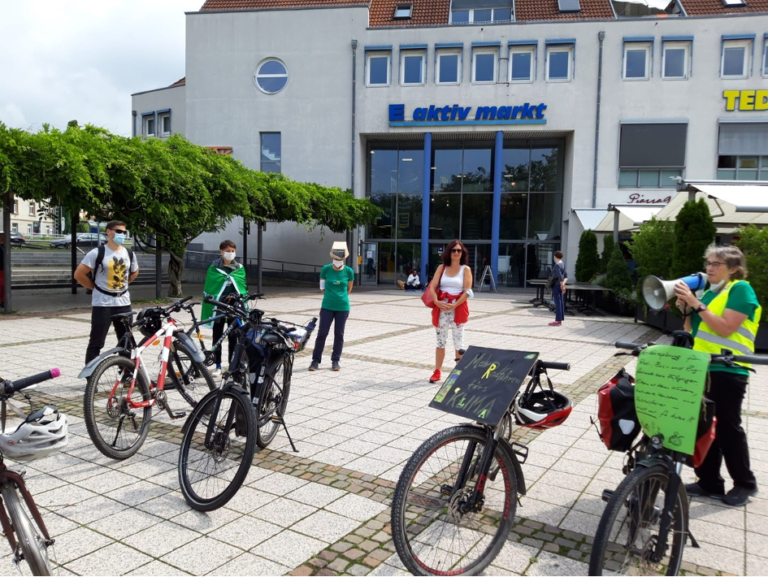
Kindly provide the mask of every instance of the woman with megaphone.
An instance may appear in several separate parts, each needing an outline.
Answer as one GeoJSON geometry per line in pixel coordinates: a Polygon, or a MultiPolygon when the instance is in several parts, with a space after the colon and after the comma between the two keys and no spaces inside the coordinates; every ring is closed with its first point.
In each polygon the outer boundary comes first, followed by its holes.
{"type": "MultiPolygon", "coordinates": [[[[755,338],[762,311],[753,288],[746,280],[747,272],[744,254],[737,247],[713,245],[708,246],[705,254],[707,279],[711,286],[699,299],[685,282],[679,282],[675,285],[678,307],[685,313],[685,329],[694,336],[694,350],[719,355],[725,348],[737,354],[753,355],[755,338]]],[[[699,482],[685,486],[689,495],[722,499],[727,505],[740,506],[746,504],[750,496],[756,496],[758,491],[755,477],[751,469],[746,435],[741,425],[741,408],[749,380],[749,363],[737,363],[732,367],[712,363],[709,368],[710,386],[707,396],[716,403],[715,413],[717,418],[716,437],[703,463],[695,471],[699,482]],[[734,484],[733,488],[725,493],[725,483],[720,473],[723,459],[734,484]]]]}

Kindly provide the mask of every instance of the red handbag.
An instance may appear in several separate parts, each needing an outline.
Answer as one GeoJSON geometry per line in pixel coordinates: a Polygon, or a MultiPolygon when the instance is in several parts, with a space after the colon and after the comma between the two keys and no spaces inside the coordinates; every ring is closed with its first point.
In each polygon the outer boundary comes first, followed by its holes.
{"type": "MultiPolygon", "coordinates": [[[[432,280],[428,285],[422,294],[421,299],[425,306],[429,308],[434,308],[435,304],[431,296],[430,288],[435,281],[434,276],[432,280]]],[[[444,271],[444,266],[441,272],[440,278],[438,278],[438,288],[439,286],[439,282],[441,278],[444,271]]]]}

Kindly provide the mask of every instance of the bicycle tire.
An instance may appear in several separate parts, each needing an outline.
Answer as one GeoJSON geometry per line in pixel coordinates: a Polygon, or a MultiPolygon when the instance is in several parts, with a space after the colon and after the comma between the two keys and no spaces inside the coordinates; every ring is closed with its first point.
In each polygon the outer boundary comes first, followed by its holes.
{"type": "Polygon", "coordinates": [[[216,389],[216,385],[206,366],[193,360],[189,351],[180,341],[173,341],[174,349],[170,356],[167,372],[176,389],[190,406],[194,407],[203,395],[216,389]],[[200,378],[205,382],[206,388],[198,387],[197,382],[200,378]]]}
{"type": "Polygon", "coordinates": [[[669,480],[669,472],[666,465],[659,464],[648,467],[641,465],[635,468],[619,485],[605,509],[599,523],[590,555],[589,575],[602,575],[604,571],[614,574],[659,574],[662,570],[667,575],[678,575],[682,561],[687,535],[687,497],[682,481],[679,488],[668,538],[667,563],[654,563],[644,555],[657,538],[659,521],[663,513],[665,495],[669,480]],[[638,547],[637,541],[645,529],[648,534],[647,541],[638,547]],[[628,540],[626,544],[616,543],[619,538],[628,540]]]}
{"type": "Polygon", "coordinates": [[[397,553],[408,571],[415,575],[479,574],[492,562],[504,545],[515,516],[517,483],[512,457],[499,444],[491,469],[498,465],[497,473],[488,475],[484,490],[484,508],[479,512],[462,513],[457,524],[451,514],[451,507],[456,515],[458,505],[475,487],[479,465],[486,442],[485,431],[479,427],[462,425],[440,431],[423,443],[409,460],[402,472],[395,491],[391,510],[392,532],[397,553]],[[470,443],[475,443],[467,484],[455,493],[449,480],[455,475],[470,447],[470,443]],[[438,469],[425,468],[425,464],[440,452],[448,456],[443,463],[438,457],[438,469]],[[433,554],[447,556],[447,560],[437,566],[427,557],[433,554]],[[449,444],[461,442],[463,447],[451,449],[449,444]],[[468,551],[457,552],[458,546],[468,545],[468,551]],[[498,523],[495,532],[489,527],[490,523],[498,523]],[[472,527],[473,518],[481,523],[472,527]]]}
{"type": "Polygon", "coordinates": [[[281,424],[271,418],[277,414],[284,415],[286,410],[290,391],[292,372],[292,358],[283,356],[271,364],[270,368],[265,372],[264,391],[260,396],[256,414],[257,424],[256,442],[259,448],[266,448],[274,439],[281,424]],[[280,383],[280,372],[282,368],[282,383],[280,383]]]}
{"type": "MultiPolygon", "coordinates": [[[[129,384],[119,384],[113,399],[117,398],[118,405],[106,406],[108,396],[115,384],[115,378],[122,380],[123,371],[134,371],[135,362],[122,356],[113,356],[106,359],[98,365],[93,374],[87,381],[84,399],[84,415],[87,431],[96,448],[104,455],[115,460],[124,460],[135,454],[139,450],[146,438],[149,431],[152,410],[151,405],[142,409],[130,410],[125,406],[123,393],[127,393],[129,384]],[[121,423],[126,422],[126,415],[130,418],[135,435],[124,436],[119,447],[116,446],[120,436],[125,430],[121,423]],[[106,439],[101,430],[107,431],[114,424],[114,433],[108,433],[106,439]],[[141,413],[140,424],[136,424],[136,416],[141,413]]],[[[150,400],[149,385],[143,372],[139,370],[136,379],[136,387],[133,392],[141,394],[142,401],[150,400]]]]}
{"type": "Polygon", "coordinates": [[[237,386],[224,390],[218,416],[213,449],[205,448],[204,443],[210,415],[213,411],[215,400],[219,394],[218,390],[208,393],[193,410],[184,426],[184,433],[179,453],[178,473],[180,486],[186,501],[193,509],[206,512],[221,508],[235,495],[242,485],[252,464],[256,440],[256,425],[255,414],[247,393],[237,386]],[[223,474],[222,482],[216,483],[213,479],[218,470],[223,474]],[[227,419],[232,414],[231,426],[227,428],[227,419]],[[214,484],[218,485],[212,493],[207,490],[214,484]],[[230,455],[241,458],[238,464],[230,455]]]}
{"type": "Polygon", "coordinates": [[[15,483],[6,482],[0,491],[13,528],[16,536],[17,544],[20,548],[24,558],[33,575],[47,576],[52,574],[52,569],[44,539],[24,508],[15,483]]]}

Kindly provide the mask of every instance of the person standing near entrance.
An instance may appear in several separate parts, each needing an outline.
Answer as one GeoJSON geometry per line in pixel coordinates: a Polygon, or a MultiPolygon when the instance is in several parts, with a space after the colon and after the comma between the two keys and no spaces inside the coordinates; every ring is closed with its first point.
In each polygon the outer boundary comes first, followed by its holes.
{"type": "Polygon", "coordinates": [[[549,323],[550,326],[560,326],[564,320],[565,308],[565,298],[567,275],[563,258],[563,253],[560,251],[555,251],[554,256],[554,265],[552,271],[552,290],[556,316],[555,321],[549,323]]]}
{"type": "Polygon", "coordinates": [[[435,305],[432,311],[432,320],[436,330],[436,338],[435,369],[429,381],[433,383],[441,380],[441,372],[449,331],[452,333],[456,363],[460,360],[464,350],[464,327],[469,317],[469,311],[467,303],[473,283],[472,271],[468,265],[469,253],[461,241],[453,240],[446,247],[442,254],[442,263],[436,271],[434,277],[438,281],[430,283],[428,289],[435,305]]]}
{"type": "MultiPolygon", "coordinates": [[[[737,354],[749,355],[754,353],[756,336],[762,312],[754,290],[746,280],[747,274],[745,257],[739,248],[731,246],[720,246],[712,244],[705,253],[706,271],[710,287],[699,300],[684,282],[679,282],[674,286],[679,305],[684,303],[682,312],[686,314],[684,328],[694,336],[694,350],[718,355],[725,348],[737,354]]],[[[741,410],[749,379],[750,364],[737,362],[731,367],[712,362],[709,368],[710,389],[705,395],[715,403],[716,436],[703,462],[695,471],[698,481],[685,487],[690,496],[705,496],[718,499],[731,506],[744,506],[750,497],[758,494],[756,479],[751,467],[746,433],[741,424],[741,410]],[[725,482],[720,473],[723,460],[733,481],[733,488],[725,493],[725,482]]]]}
{"type": "Polygon", "coordinates": [[[85,358],[86,364],[98,356],[105,343],[109,330],[110,324],[113,324],[119,341],[126,331],[124,324],[113,320],[111,316],[132,311],[128,286],[139,274],[138,262],[134,253],[122,246],[126,237],[126,224],[121,221],[111,221],[106,226],[107,244],[101,247],[95,248],[87,253],[73,275],[75,280],[86,289],[92,290],[92,314],[90,335],[85,358]]]}
{"type": "Polygon", "coordinates": [[[341,367],[339,363],[343,347],[345,325],[350,312],[349,294],[353,290],[354,272],[352,268],[344,264],[349,253],[345,242],[334,242],[331,250],[332,264],[328,264],[323,267],[320,274],[320,290],[324,294],[319,317],[319,327],[309,371],[315,371],[319,369],[326,340],[332,323],[334,324],[334,341],[331,359],[332,370],[339,371],[341,367]]]}

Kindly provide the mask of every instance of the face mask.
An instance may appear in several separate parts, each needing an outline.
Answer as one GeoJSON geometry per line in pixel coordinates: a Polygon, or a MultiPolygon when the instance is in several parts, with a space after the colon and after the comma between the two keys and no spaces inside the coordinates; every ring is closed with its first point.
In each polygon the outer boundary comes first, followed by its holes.
{"type": "Polygon", "coordinates": [[[236,256],[236,252],[232,251],[233,252],[224,252],[223,254],[224,258],[228,261],[232,261],[234,260],[236,256]]]}
{"type": "Polygon", "coordinates": [[[118,234],[116,233],[113,238],[113,240],[116,244],[121,245],[124,243],[125,239],[125,234],[118,234]]]}
{"type": "Polygon", "coordinates": [[[724,279],[718,283],[710,285],[710,290],[717,292],[722,288],[727,281],[727,279],[724,279]]]}
{"type": "Polygon", "coordinates": [[[344,262],[343,260],[339,260],[333,259],[333,264],[336,268],[340,268],[343,266],[344,262]]]}

